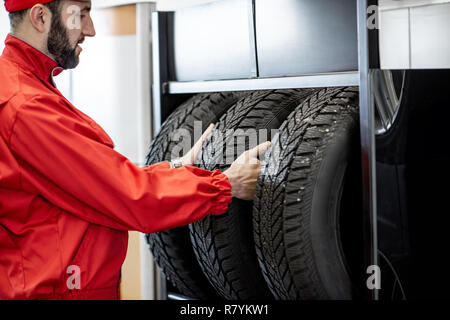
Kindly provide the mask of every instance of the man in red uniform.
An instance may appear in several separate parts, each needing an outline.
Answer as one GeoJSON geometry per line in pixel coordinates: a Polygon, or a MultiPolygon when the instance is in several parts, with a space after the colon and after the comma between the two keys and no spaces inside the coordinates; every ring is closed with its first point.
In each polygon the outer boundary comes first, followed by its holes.
{"type": "MultiPolygon", "coordinates": [[[[90,15],[91,0],[5,0],[5,6],[10,15],[12,31],[5,41],[6,46],[0,61],[0,299],[119,299],[120,269],[126,255],[128,230],[150,233],[191,223],[211,214],[221,214],[226,211],[232,196],[244,199],[252,199],[260,166],[258,160],[250,164],[244,161],[236,162],[225,173],[202,170],[189,165],[201,148],[201,140],[182,161],[183,167],[172,169],[167,162],[139,169],[115,150],[110,138],[94,121],[74,107],[55,87],[53,78],[64,69],[75,67],[79,63],[80,45],[86,36],[95,36],[95,30],[90,15]],[[68,28],[65,22],[73,13],[69,6],[79,7],[79,28],[68,28]]],[[[245,153],[244,157],[253,160],[268,148],[268,143],[245,153]]]]}

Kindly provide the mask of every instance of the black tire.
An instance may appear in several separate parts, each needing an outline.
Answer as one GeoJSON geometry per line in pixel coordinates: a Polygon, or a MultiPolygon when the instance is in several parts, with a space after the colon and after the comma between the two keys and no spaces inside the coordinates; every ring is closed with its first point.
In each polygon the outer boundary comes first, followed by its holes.
{"type": "MultiPolygon", "coordinates": [[[[252,234],[252,202],[233,199],[226,214],[215,216],[210,216],[189,226],[195,253],[203,272],[221,297],[232,300],[271,299],[271,295],[265,284],[257,263],[252,234]]],[[[236,142],[234,138],[245,132],[237,133],[236,129],[249,130],[255,129],[258,136],[258,142],[254,141],[252,147],[270,138],[270,129],[277,129],[293,109],[311,93],[312,89],[303,90],[280,90],[255,92],[240,101],[221,118],[215,129],[215,135],[206,142],[206,147],[201,158],[201,167],[208,170],[226,170],[232,162],[245,150],[249,150],[249,141],[245,141],[245,146],[236,142]],[[264,139],[260,135],[260,129],[267,129],[267,135],[264,139]],[[223,134],[224,139],[215,139],[218,133],[223,134]],[[227,149],[227,144],[234,147],[227,149]]]]}
{"type": "MultiPolygon", "coordinates": [[[[204,276],[197,262],[191,246],[188,226],[177,228],[147,235],[147,240],[154,258],[156,262],[172,285],[182,294],[191,298],[206,299],[216,297],[215,293],[204,276]]],[[[173,148],[180,142],[174,139],[174,134],[183,130],[190,135],[192,139],[186,142],[191,146],[194,142],[194,121],[202,121],[202,133],[210,123],[216,123],[222,114],[247,93],[230,92],[226,93],[200,94],[191,98],[176,109],[163,124],[159,133],[152,143],[147,158],[147,165],[154,164],[159,162],[171,160],[173,148]]]]}
{"type": "MultiPolygon", "coordinates": [[[[358,91],[354,88],[333,88],[321,90],[307,99],[291,113],[280,129],[280,136],[273,139],[271,153],[266,159],[265,169],[259,178],[254,205],[254,238],[258,258],[265,280],[276,299],[288,300],[305,299],[350,299],[353,295],[349,257],[344,255],[344,249],[362,253],[362,249],[357,246],[362,243],[362,214],[360,204],[360,155],[358,121],[358,91]],[[342,209],[344,198],[343,192],[351,198],[342,209]],[[340,230],[341,219],[345,219],[346,230],[340,230]],[[340,209],[346,213],[340,216],[340,209]],[[353,183],[344,187],[344,183],[353,183]]],[[[352,263],[361,261],[362,257],[356,254],[352,263]]]]}

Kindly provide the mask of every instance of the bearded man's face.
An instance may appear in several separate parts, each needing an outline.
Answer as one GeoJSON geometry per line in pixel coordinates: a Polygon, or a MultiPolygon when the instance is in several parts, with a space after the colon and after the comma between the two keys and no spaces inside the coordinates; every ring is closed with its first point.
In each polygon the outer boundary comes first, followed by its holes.
{"type": "Polygon", "coordinates": [[[80,45],[84,40],[86,36],[95,36],[95,30],[90,15],[91,1],[85,0],[79,1],[63,1],[60,6],[60,14],[52,16],[51,27],[48,37],[47,46],[49,53],[52,54],[58,65],[64,69],[74,69],[79,63],[82,49],[80,45]]]}

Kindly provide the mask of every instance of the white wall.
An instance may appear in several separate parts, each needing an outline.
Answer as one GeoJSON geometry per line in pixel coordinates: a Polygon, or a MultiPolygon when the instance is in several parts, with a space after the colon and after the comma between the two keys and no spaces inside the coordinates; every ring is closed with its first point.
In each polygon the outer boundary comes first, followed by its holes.
{"type": "Polygon", "coordinates": [[[157,9],[161,11],[168,11],[183,7],[195,5],[205,3],[217,1],[218,0],[158,0],[156,1],[157,5],[157,9]]]}
{"type": "MultiPolygon", "coordinates": [[[[168,11],[183,7],[210,2],[219,1],[217,0],[153,0],[152,2],[157,3],[157,10],[162,11],[168,11]]],[[[120,5],[133,3],[150,2],[147,0],[137,0],[133,1],[127,0],[97,0],[92,3],[96,7],[107,7],[120,5]]]]}
{"type": "Polygon", "coordinates": [[[72,103],[99,123],[111,137],[116,146],[116,150],[123,154],[137,164],[142,164],[142,156],[139,152],[137,144],[139,138],[138,136],[137,123],[139,122],[137,108],[137,88],[136,35],[124,35],[122,36],[102,36],[92,39],[86,39],[79,66],[73,72],[73,92],[72,103]]]}

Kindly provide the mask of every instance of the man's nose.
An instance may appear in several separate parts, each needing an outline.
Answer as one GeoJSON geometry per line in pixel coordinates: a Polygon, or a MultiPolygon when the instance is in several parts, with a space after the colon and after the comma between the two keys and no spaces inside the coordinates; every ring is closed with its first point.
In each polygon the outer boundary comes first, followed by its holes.
{"type": "Polygon", "coordinates": [[[93,37],[97,34],[96,33],[93,21],[92,20],[90,16],[87,22],[84,26],[82,31],[84,35],[89,37],[93,37]]]}

